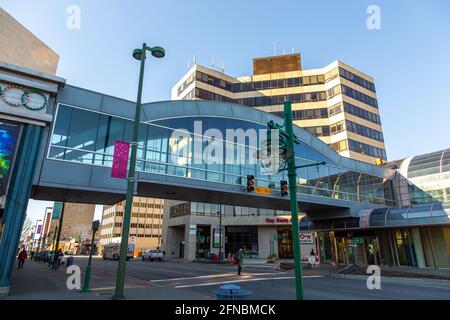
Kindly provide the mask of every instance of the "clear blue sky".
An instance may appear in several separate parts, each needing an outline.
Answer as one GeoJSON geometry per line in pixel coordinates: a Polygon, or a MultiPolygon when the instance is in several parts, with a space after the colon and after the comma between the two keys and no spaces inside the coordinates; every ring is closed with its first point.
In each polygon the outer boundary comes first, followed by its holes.
{"type": "Polygon", "coordinates": [[[260,0],[230,1],[195,0],[189,1],[39,0],[0,0],[1,6],[61,56],[57,75],[66,78],[68,83],[131,100],[135,100],[139,65],[131,56],[132,49],[140,46],[143,41],[166,48],[166,58],[148,61],[144,91],[144,100],[149,101],[170,99],[170,89],[187,70],[187,62],[195,52],[199,63],[209,66],[213,55],[218,66],[224,60],[226,73],[235,76],[252,74],[252,57],[272,55],[275,40],[278,54],[285,48],[287,53],[293,48],[302,54],[303,68],[320,68],[338,59],[374,77],[377,91],[388,158],[392,160],[450,147],[448,130],[450,115],[450,0],[421,1],[401,0],[305,1],[264,1],[260,0]],[[370,30],[366,28],[367,7],[374,4],[381,8],[381,30],[370,30]],[[73,3],[81,8],[81,30],[70,30],[65,26],[69,15],[65,10],[73,3]]]}

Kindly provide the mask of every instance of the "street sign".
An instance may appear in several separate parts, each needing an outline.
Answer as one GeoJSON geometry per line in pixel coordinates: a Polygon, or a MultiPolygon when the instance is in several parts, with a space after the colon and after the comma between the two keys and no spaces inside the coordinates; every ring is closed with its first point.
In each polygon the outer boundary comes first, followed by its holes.
{"type": "Polygon", "coordinates": [[[254,188],[254,192],[258,194],[263,194],[268,195],[272,194],[272,189],[270,188],[258,186],[255,186],[254,188]]]}
{"type": "Polygon", "coordinates": [[[356,238],[352,238],[351,241],[352,244],[364,244],[364,238],[360,237],[354,237],[356,238]]]}

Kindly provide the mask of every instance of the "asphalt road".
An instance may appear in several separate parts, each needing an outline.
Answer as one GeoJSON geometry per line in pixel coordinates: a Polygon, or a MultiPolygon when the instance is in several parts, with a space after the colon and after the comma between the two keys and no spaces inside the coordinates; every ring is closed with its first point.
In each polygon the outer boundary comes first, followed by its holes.
{"type": "MultiPolygon", "coordinates": [[[[224,284],[233,283],[251,291],[251,299],[273,300],[278,299],[295,299],[295,283],[293,271],[278,271],[271,265],[244,265],[242,275],[238,277],[236,267],[231,265],[217,265],[198,263],[179,263],[175,261],[151,262],[135,260],[127,262],[126,291],[137,287],[143,292],[132,298],[145,299],[215,299],[214,290],[224,284]]],[[[381,277],[381,290],[369,290],[366,285],[366,278],[359,276],[344,277],[324,274],[313,270],[305,270],[304,283],[304,289],[305,299],[348,299],[352,300],[369,299],[450,299],[450,281],[394,278],[381,277]]],[[[10,298],[34,298],[25,294],[36,291],[36,299],[43,298],[43,293],[38,289],[45,286],[46,298],[52,298],[53,291],[56,297],[64,297],[60,294],[68,291],[65,285],[67,276],[64,271],[65,266],[58,272],[46,270],[45,266],[29,260],[23,270],[14,272],[10,298]],[[39,272],[39,279],[26,277],[30,277],[39,272]],[[35,289],[30,291],[30,286],[35,289]]],[[[105,296],[113,293],[117,265],[117,261],[106,261],[98,258],[93,260],[91,287],[94,291],[101,292],[105,296]]],[[[75,264],[79,265],[83,272],[87,259],[76,257],[75,264]]]]}

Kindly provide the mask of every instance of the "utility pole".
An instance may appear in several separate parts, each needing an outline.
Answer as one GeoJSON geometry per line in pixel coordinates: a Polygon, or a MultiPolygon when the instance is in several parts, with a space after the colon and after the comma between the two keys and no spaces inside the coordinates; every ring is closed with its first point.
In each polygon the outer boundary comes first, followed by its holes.
{"type": "Polygon", "coordinates": [[[303,281],[301,259],[301,250],[299,234],[298,211],[297,188],[297,178],[296,169],[313,166],[325,165],[324,161],[300,166],[296,166],[295,155],[295,144],[300,144],[300,140],[294,135],[293,127],[291,103],[290,101],[284,101],[284,123],[282,126],[274,123],[272,120],[267,123],[269,132],[274,129],[279,130],[279,137],[280,141],[279,146],[279,153],[285,161],[285,162],[278,172],[286,170],[288,171],[290,201],[290,208],[292,220],[292,234],[295,268],[296,296],[297,300],[304,300],[303,289],[303,281]]]}
{"type": "MultiPolygon", "coordinates": [[[[56,246],[54,250],[54,257],[53,262],[55,267],[56,265],[56,261],[57,257],[56,253],[59,249],[59,246],[61,233],[63,221],[64,211],[65,207],[65,203],[63,202],[62,201],[61,211],[58,226],[56,242],[56,246]]],[[[56,230],[55,231],[56,233],[56,230]]]]}

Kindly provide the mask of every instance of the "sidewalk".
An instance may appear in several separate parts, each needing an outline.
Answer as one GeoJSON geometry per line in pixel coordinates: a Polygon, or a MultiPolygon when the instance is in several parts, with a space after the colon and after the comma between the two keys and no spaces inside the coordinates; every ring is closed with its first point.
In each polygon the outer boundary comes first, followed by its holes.
{"type": "MultiPolygon", "coordinates": [[[[58,271],[52,270],[47,267],[47,263],[40,263],[27,260],[23,269],[20,270],[16,269],[12,273],[10,295],[0,299],[9,300],[110,300],[114,293],[115,285],[115,273],[111,272],[98,271],[92,274],[90,284],[91,292],[85,293],[80,293],[79,290],[69,290],[66,284],[67,280],[70,275],[66,273],[66,267],[62,266],[58,271]]],[[[209,297],[191,292],[153,285],[141,280],[128,276],[127,275],[124,293],[127,299],[140,300],[158,300],[173,299],[175,295],[177,299],[192,300],[201,300],[212,299],[209,297]]],[[[84,264],[81,267],[81,285],[83,284],[84,276],[84,264]]]]}
{"type": "MultiPolygon", "coordinates": [[[[381,266],[381,274],[386,277],[416,278],[427,279],[450,280],[450,270],[448,269],[414,268],[416,267],[393,267],[381,266]]],[[[350,266],[341,266],[341,267],[337,274],[346,275],[363,275],[367,276],[367,267],[358,266],[354,267],[350,266]]]]}

